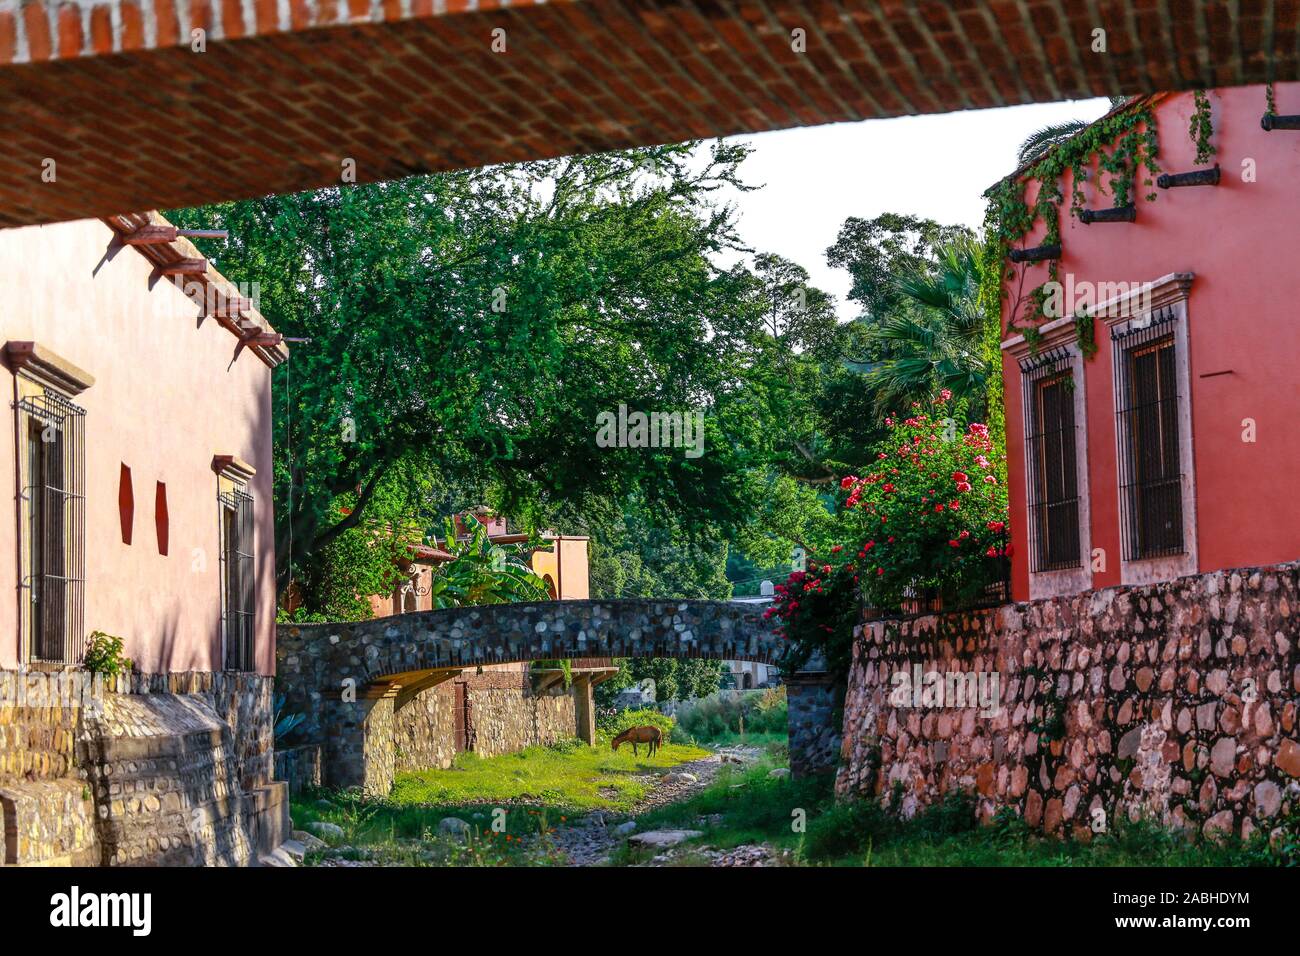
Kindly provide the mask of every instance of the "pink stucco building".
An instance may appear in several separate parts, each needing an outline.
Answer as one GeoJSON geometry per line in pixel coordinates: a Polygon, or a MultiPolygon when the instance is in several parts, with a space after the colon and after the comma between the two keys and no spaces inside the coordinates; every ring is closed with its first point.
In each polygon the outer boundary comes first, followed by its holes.
{"type": "Polygon", "coordinates": [[[7,301],[0,322],[0,377],[7,400],[0,422],[0,471],[9,487],[10,514],[0,530],[0,665],[0,864],[250,863],[274,850],[288,834],[287,791],[273,780],[274,554],[272,491],[271,374],[288,354],[255,306],[255,290],[237,290],[208,264],[191,243],[155,213],[0,230],[0,283],[7,301]],[[132,671],[104,681],[83,668],[86,643],[94,631],[121,638],[132,671]]]}
{"type": "Polygon", "coordinates": [[[271,370],[287,356],[252,305],[230,319],[207,314],[186,292],[206,295],[215,314],[238,294],[210,265],[203,274],[166,274],[203,259],[185,238],[131,246],[143,222],[131,216],[0,231],[0,283],[5,287],[3,388],[11,410],[0,418],[0,467],[13,485],[14,519],[0,522],[0,579],[11,583],[10,599],[0,601],[0,667],[75,663],[87,633],[97,630],[124,638],[126,653],[143,673],[233,669],[273,673],[275,593],[271,484],[271,370]],[[269,344],[249,344],[259,334],[269,344]]]}
{"type": "MultiPolygon", "coordinates": [[[[1171,175],[1203,170],[1204,184],[1184,185],[1177,179],[1137,187],[1136,209],[1112,222],[1082,222],[1068,213],[1073,185],[1068,170],[1061,185],[1060,312],[1040,326],[1038,343],[1011,329],[1002,342],[1013,544],[1013,591],[1022,600],[1124,584],[1139,584],[1225,568],[1263,565],[1300,559],[1300,499],[1295,492],[1300,383],[1294,372],[1300,337],[1293,304],[1300,282],[1295,267],[1300,231],[1295,184],[1300,168],[1300,130],[1262,127],[1266,90],[1257,86],[1209,91],[1215,157],[1198,165],[1190,126],[1195,108],[1193,93],[1142,97],[1122,109],[1151,108],[1156,122],[1161,169],[1171,175]],[[1097,353],[1088,358],[1076,332],[1074,314],[1092,318],[1097,353]]],[[[1003,326],[1025,302],[1022,292],[1047,280],[1046,264],[1013,264],[1004,288],[1003,326]]],[[[1113,206],[1094,159],[1084,190],[1088,209],[1113,206]]],[[[1300,84],[1279,84],[1275,91],[1278,114],[1300,114],[1300,84]]],[[[1039,220],[1017,248],[1042,247],[1045,225],[1039,220]]],[[[1039,184],[1030,180],[1025,195],[1032,208],[1039,184]]]]}

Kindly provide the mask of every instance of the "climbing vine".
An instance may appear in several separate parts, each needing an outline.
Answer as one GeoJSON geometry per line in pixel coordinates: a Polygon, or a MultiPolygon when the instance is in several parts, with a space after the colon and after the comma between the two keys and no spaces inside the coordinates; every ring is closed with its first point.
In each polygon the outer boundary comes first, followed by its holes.
{"type": "Polygon", "coordinates": [[[1276,115],[1276,100],[1274,86],[1271,82],[1266,85],[1266,114],[1271,115],[1276,115]]]}
{"type": "Polygon", "coordinates": [[[1085,360],[1091,360],[1096,354],[1098,350],[1095,335],[1095,320],[1092,314],[1081,309],[1074,314],[1074,324],[1076,339],[1082,355],[1085,360]]]}
{"type": "Polygon", "coordinates": [[[1196,148],[1195,163],[1199,165],[1205,165],[1213,158],[1215,151],[1210,141],[1213,134],[1212,112],[1208,94],[1203,89],[1194,92],[1194,108],[1189,127],[1189,135],[1196,148]]]}
{"type": "MultiPolygon", "coordinates": [[[[1132,206],[1140,192],[1148,202],[1155,200],[1154,181],[1159,172],[1157,126],[1149,103],[1143,103],[1104,118],[1054,148],[1021,173],[1003,180],[988,192],[989,208],[986,221],[992,228],[991,236],[1003,255],[1030,231],[1037,220],[1044,223],[1043,246],[1061,245],[1060,207],[1064,200],[1062,180],[1067,171],[1071,177],[1070,215],[1077,216],[1083,211],[1086,198],[1084,187],[1094,160],[1116,207],[1132,206]],[[1025,199],[1027,181],[1036,180],[1039,186],[1032,207],[1025,199]]],[[[1007,330],[1022,334],[1034,352],[1041,338],[1036,326],[1047,317],[1043,308],[1050,295],[1049,285],[1058,282],[1058,256],[1048,260],[1046,281],[1019,298],[1010,311],[1007,330]]],[[[1090,321],[1082,323],[1076,315],[1075,325],[1081,348],[1088,357],[1096,352],[1090,321]]],[[[1005,275],[1008,280],[1016,278],[1014,268],[1005,275]]]]}

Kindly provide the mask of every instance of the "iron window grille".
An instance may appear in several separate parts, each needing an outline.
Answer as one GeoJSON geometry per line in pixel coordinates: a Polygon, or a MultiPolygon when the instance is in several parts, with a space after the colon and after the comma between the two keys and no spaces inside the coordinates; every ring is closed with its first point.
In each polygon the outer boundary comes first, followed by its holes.
{"type": "Polygon", "coordinates": [[[1174,328],[1177,316],[1171,307],[1156,314],[1148,325],[1112,332],[1116,388],[1117,424],[1120,446],[1120,501],[1124,559],[1138,560],[1186,553],[1183,528],[1183,476],[1180,458],[1179,403],[1174,328]]]}
{"type": "Polygon", "coordinates": [[[22,450],[20,494],[23,550],[20,580],[24,661],[67,665],[81,662],[85,648],[84,611],[85,569],[85,489],[84,410],[57,393],[48,391],[16,402],[18,435],[22,450]]]}
{"type": "Polygon", "coordinates": [[[235,671],[252,671],[256,669],[255,646],[255,606],[253,498],[241,489],[219,493],[221,529],[221,579],[222,623],[225,669],[235,671]]]}
{"type": "Polygon", "coordinates": [[[1074,409],[1074,380],[1071,354],[1062,347],[1021,363],[1026,433],[1026,460],[1029,471],[1028,492],[1029,527],[1031,538],[1031,570],[1037,572],[1081,567],[1081,536],[1077,465],[1077,439],[1074,409]]]}

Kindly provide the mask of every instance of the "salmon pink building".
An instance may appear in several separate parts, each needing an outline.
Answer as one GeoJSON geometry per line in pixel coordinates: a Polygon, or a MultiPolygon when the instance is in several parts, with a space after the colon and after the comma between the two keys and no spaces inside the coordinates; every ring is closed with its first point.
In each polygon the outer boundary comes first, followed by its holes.
{"type": "Polygon", "coordinates": [[[0,740],[0,863],[246,863],[278,845],[288,818],[282,786],[273,783],[274,557],[272,490],[271,374],[288,355],[247,290],[238,290],[210,266],[183,233],[155,213],[0,230],[0,283],[6,303],[0,322],[1,385],[7,399],[0,420],[0,463],[10,512],[0,527],[0,740]],[[89,644],[120,639],[122,660],[86,661],[89,644]]]}
{"type": "MultiPolygon", "coordinates": [[[[1271,95],[1260,86],[1137,98],[1116,112],[1150,111],[1137,129],[1153,133],[1161,175],[1147,185],[1139,168],[1128,205],[1117,208],[1096,155],[1082,166],[1078,184],[1068,168],[1060,181],[1059,242],[1053,242],[1040,215],[1013,248],[1004,281],[1002,355],[1013,537],[1013,592],[1018,601],[1121,585],[1138,585],[1221,569],[1274,564],[1300,559],[1300,498],[1295,491],[1300,393],[1297,253],[1300,248],[1300,115],[1300,84],[1279,84],[1271,95]],[[1030,291],[1052,280],[1038,316],[1030,291]],[[1076,188],[1082,199],[1083,215],[1069,213],[1076,188]]],[[[1029,211],[1033,212],[1041,185],[1025,169],[1017,173],[1029,211]]]]}

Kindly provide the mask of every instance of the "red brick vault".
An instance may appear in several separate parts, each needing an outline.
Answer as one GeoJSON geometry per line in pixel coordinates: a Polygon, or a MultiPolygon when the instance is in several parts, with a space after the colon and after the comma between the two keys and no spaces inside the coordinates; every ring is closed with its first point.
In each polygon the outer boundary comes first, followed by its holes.
{"type": "Polygon", "coordinates": [[[822,123],[1080,97],[1300,79],[1297,69],[1297,0],[1267,0],[1239,5],[1207,0],[955,0],[928,2],[833,0],[254,0],[0,0],[0,226],[97,216],[299,190],[340,182],[349,159],[359,183],[432,171],[822,123]]]}

